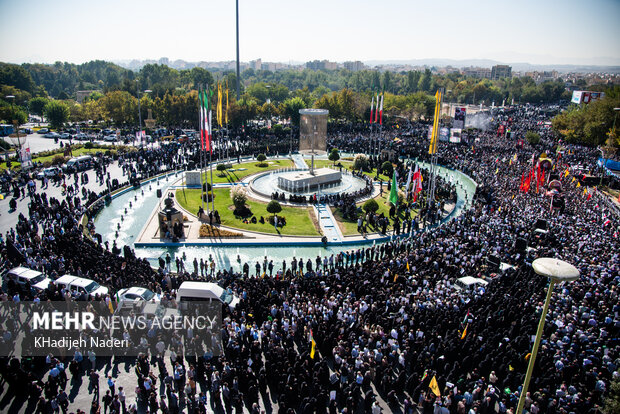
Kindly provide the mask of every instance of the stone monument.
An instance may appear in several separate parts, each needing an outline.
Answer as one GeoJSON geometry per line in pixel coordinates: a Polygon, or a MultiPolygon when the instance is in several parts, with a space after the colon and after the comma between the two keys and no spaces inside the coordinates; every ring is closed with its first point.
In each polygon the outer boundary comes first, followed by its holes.
{"type": "Polygon", "coordinates": [[[184,237],[183,217],[183,213],[174,207],[174,201],[171,197],[167,197],[164,202],[165,206],[158,214],[159,224],[160,238],[170,238],[174,241],[184,237]]]}
{"type": "Polygon", "coordinates": [[[325,154],[327,149],[326,139],[327,137],[327,119],[329,111],[325,109],[299,109],[300,117],[300,131],[299,152],[303,154],[311,154],[311,160],[310,174],[314,176],[314,156],[325,154]]]}

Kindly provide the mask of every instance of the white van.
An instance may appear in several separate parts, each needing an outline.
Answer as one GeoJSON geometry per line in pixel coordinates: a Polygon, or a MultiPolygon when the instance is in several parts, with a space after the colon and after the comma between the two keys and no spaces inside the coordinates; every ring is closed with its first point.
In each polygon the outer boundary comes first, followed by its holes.
{"type": "Polygon", "coordinates": [[[215,283],[192,281],[184,281],[177,290],[177,303],[181,305],[184,302],[192,302],[199,301],[203,302],[216,300],[226,304],[232,309],[239,303],[239,299],[215,283]]]}
{"type": "Polygon", "coordinates": [[[108,294],[108,288],[101,286],[96,282],[92,280],[75,276],[73,275],[65,274],[53,282],[61,289],[66,288],[70,289],[71,293],[75,295],[79,295],[86,294],[90,297],[95,297],[96,295],[103,296],[108,294]]]}
{"type": "Polygon", "coordinates": [[[458,290],[462,290],[468,292],[474,292],[480,287],[485,288],[488,282],[482,279],[469,276],[465,276],[457,279],[454,286],[458,290]]]}
{"type": "Polygon", "coordinates": [[[42,273],[32,269],[25,267],[20,266],[12,269],[8,271],[5,277],[5,281],[11,279],[14,281],[23,289],[27,282],[29,282],[31,287],[36,290],[41,291],[45,290],[52,281],[48,278],[42,273]]]}
{"type": "Polygon", "coordinates": [[[93,157],[89,155],[82,155],[82,156],[71,158],[67,163],[62,166],[63,171],[70,173],[75,172],[80,172],[86,170],[92,166],[93,161],[93,157]]]}

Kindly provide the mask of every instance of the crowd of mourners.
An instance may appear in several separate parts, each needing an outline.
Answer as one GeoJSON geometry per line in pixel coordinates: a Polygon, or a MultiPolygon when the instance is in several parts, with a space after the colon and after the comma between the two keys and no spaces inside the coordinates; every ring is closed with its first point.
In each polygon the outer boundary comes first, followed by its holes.
{"type": "MultiPolygon", "coordinates": [[[[162,294],[163,299],[173,304],[176,288],[185,280],[214,280],[241,299],[234,309],[225,306],[221,356],[193,355],[180,346],[158,343],[156,335],[145,338],[147,349],[140,357],[126,359],[135,377],[135,398],[115,385],[116,377],[98,378],[97,356],[83,349],[70,356],[51,355],[46,358],[0,358],[0,376],[17,398],[28,399],[32,412],[96,412],[201,413],[215,411],[337,412],[474,413],[515,413],[549,281],[532,270],[531,263],[536,257],[553,257],[572,263],[581,272],[578,280],[555,287],[525,405],[527,413],[598,413],[619,373],[620,355],[619,283],[620,279],[620,221],[598,191],[583,184],[582,170],[596,171],[592,150],[564,144],[558,151],[557,140],[544,124],[548,119],[543,107],[519,106],[495,114],[484,130],[472,131],[465,144],[441,143],[438,147],[439,164],[467,173],[479,186],[470,209],[436,227],[420,228],[418,220],[439,223],[439,216],[427,213],[408,217],[414,228],[386,243],[350,249],[327,257],[293,258],[276,265],[266,257],[262,262],[244,264],[240,273],[197,262],[185,264],[181,258],[161,260],[156,270],[131,250],[85,236],[79,218],[99,195],[88,192],[55,200],[37,192],[30,199],[29,216],[20,215],[17,226],[7,231],[0,242],[0,252],[6,268],[22,264],[54,278],[67,273],[90,278],[111,289],[110,296],[90,298],[95,301],[115,300],[112,293],[123,287],[142,286],[162,294]],[[554,161],[546,176],[562,183],[563,209],[553,208],[547,180],[522,192],[522,178],[533,170],[543,152],[554,161]],[[92,407],[67,408],[69,388],[79,385],[83,377],[93,395],[92,407]],[[529,129],[541,133],[542,141],[535,147],[497,133],[500,124],[521,136],[529,129]],[[487,279],[486,287],[469,291],[457,288],[456,280],[464,275],[487,279]],[[537,220],[547,221],[548,232],[534,232],[537,220]],[[493,256],[511,267],[500,269],[488,261],[493,256]],[[527,248],[516,242],[525,239],[527,248]]],[[[418,124],[385,131],[378,144],[394,149],[404,159],[427,159],[426,126],[418,124]]],[[[153,172],[187,161],[184,151],[145,149],[125,159],[127,172],[153,172]]],[[[352,129],[332,132],[329,145],[355,153],[367,151],[377,137],[352,129]]],[[[0,301],[87,300],[73,297],[53,286],[35,296],[4,286],[0,301]]],[[[439,204],[428,199],[428,184],[425,180],[419,207],[439,211],[439,204]]],[[[397,162],[401,184],[406,180],[408,164],[397,162]]],[[[454,196],[456,183],[443,185],[446,199],[454,196]]],[[[350,201],[343,195],[332,202],[341,208],[350,201]]],[[[1,326],[3,342],[11,326],[5,320],[1,326]]]]}

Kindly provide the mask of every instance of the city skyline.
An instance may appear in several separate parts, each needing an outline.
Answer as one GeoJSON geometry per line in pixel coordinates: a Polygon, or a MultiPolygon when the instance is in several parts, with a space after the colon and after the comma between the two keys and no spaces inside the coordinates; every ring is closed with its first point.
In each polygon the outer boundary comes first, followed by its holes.
{"type": "MultiPolygon", "coordinates": [[[[240,36],[241,62],[261,58],[265,61],[287,63],[326,59],[332,61],[402,61],[418,59],[487,59],[505,63],[526,62],[535,65],[565,64],[611,66],[620,64],[620,29],[614,22],[620,11],[620,1],[598,0],[586,4],[576,0],[541,2],[526,0],[517,4],[500,4],[485,0],[474,5],[451,1],[435,4],[394,0],[380,4],[364,0],[358,2],[344,1],[335,3],[319,0],[300,9],[283,0],[268,0],[259,4],[240,0],[240,36]]],[[[30,18],[31,23],[27,28],[22,18],[8,18],[0,29],[0,61],[15,63],[51,63],[58,61],[77,63],[100,59],[109,61],[158,59],[166,55],[171,60],[200,61],[226,61],[235,59],[235,2],[200,3],[193,0],[181,0],[172,8],[161,0],[124,2],[112,0],[104,4],[66,0],[56,2],[5,0],[0,6],[0,10],[4,16],[44,16],[40,19],[30,18]]]]}

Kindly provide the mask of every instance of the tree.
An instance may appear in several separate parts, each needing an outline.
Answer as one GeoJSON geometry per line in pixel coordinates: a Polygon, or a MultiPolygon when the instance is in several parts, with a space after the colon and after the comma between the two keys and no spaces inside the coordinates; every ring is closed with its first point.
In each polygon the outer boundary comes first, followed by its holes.
{"type": "Polygon", "coordinates": [[[339,152],[337,148],[332,148],[328,157],[328,158],[331,162],[332,160],[335,166],[335,162],[339,160],[340,158],[339,152]]]}
{"type": "Polygon", "coordinates": [[[0,84],[13,86],[18,89],[31,93],[35,93],[36,86],[29,72],[23,67],[18,65],[12,64],[0,63],[0,84]]]}
{"type": "Polygon", "coordinates": [[[29,101],[29,111],[33,114],[37,115],[42,116],[44,112],[44,109],[49,100],[43,97],[35,97],[29,101]]]}
{"type": "Polygon", "coordinates": [[[0,119],[4,120],[5,123],[10,124],[14,124],[14,121],[17,121],[18,125],[23,124],[27,122],[27,115],[25,111],[19,106],[6,105],[0,107],[0,119]]]}
{"type": "Polygon", "coordinates": [[[266,208],[267,212],[268,212],[274,215],[275,215],[283,210],[279,202],[275,200],[273,200],[269,202],[266,208]]]}
{"type": "Polygon", "coordinates": [[[50,124],[52,128],[57,129],[61,128],[65,122],[69,119],[70,111],[66,104],[60,101],[52,100],[45,105],[44,112],[46,117],[50,124]]]}
{"type": "Polygon", "coordinates": [[[427,92],[431,91],[432,84],[431,83],[432,79],[432,75],[430,69],[426,69],[424,73],[421,76],[418,83],[418,90],[420,91],[427,92]]]}
{"type": "Polygon", "coordinates": [[[389,177],[391,177],[393,172],[393,166],[391,162],[387,161],[385,161],[381,166],[381,173],[389,177]]]}
{"type": "Polygon", "coordinates": [[[223,177],[225,176],[224,172],[227,170],[228,166],[228,165],[224,163],[221,163],[217,165],[216,169],[220,172],[218,175],[219,177],[223,177]]]}
{"type": "Polygon", "coordinates": [[[620,382],[617,378],[611,382],[609,391],[606,396],[605,401],[603,412],[606,414],[611,414],[620,412],[620,382]]]}
{"type": "MultiPolygon", "coordinates": [[[[114,91],[106,94],[106,96],[101,99],[103,107],[109,118],[113,120],[116,125],[120,126],[124,124],[135,124],[138,116],[137,99],[132,96],[129,92],[123,91],[114,91]]],[[[174,102],[170,102],[170,110],[172,111],[176,109],[174,102]]]]}
{"type": "Polygon", "coordinates": [[[261,166],[263,165],[265,160],[266,160],[266,155],[261,153],[257,155],[257,160],[261,166]]]}
{"type": "Polygon", "coordinates": [[[540,136],[539,134],[532,131],[527,131],[525,135],[525,138],[530,144],[535,145],[539,143],[540,141],[540,136]]]}
{"type": "Polygon", "coordinates": [[[283,102],[283,114],[288,117],[295,126],[299,126],[300,118],[299,110],[306,108],[306,105],[303,99],[297,96],[288,99],[283,102]]]}
{"type": "Polygon", "coordinates": [[[379,208],[377,201],[373,199],[368,199],[364,204],[362,208],[366,213],[370,212],[375,213],[379,208]]]}
{"type": "Polygon", "coordinates": [[[356,154],[354,158],[353,167],[354,170],[358,170],[367,171],[369,162],[368,163],[368,158],[366,155],[362,154],[356,154]]]}

